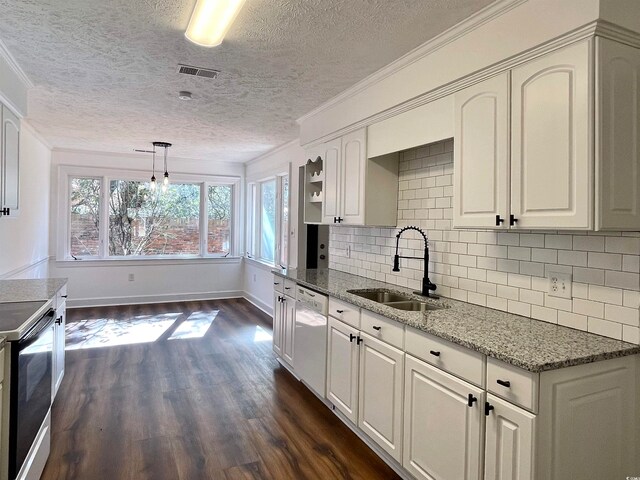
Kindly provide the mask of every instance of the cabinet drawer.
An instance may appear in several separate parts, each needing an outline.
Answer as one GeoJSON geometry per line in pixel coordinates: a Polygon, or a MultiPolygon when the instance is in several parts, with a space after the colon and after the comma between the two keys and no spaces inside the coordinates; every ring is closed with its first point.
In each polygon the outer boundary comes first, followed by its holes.
{"type": "Polygon", "coordinates": [[[273,280],[274,287],[274,291],[280,293],[284,293],[284,278],[274,275],[273,280]]]}
{"type": "Polygon", "coordinates": [[[332,297],[329,297],[329,315],[355,328],[360,329],[360,308],[332,297]]]}
{"type": "Polygon", "coordinates": [[[289,296],[295,297],[297,283],[289,279],[284,279],[283,292],[285,294],[289,296]]]}
{"type": "Polygon", "coordinates": [[[487,387],[488,391],[526,409],[536,413],[538,408],[538,391],[539,375],[489,357],[487,361],[487,387]]]}
{"type": "Polygon", "coordinates": [[[484,355],[427,333],[408,327],[406,334],[406,352],[450,373],[479,386],[484,386],[484,355]]]}
{"type": "Polygon", "coordinates": [[[65,284],[57,293],[56,295],[55,308],[57,308],[64,303],[67,299],[67,285],[65,284]]]}
{"type": "Polygon", "coordinates": [[[404,325],[393,320],[388,319],[382,316],[366,310],[362,310],[360,330],[375,338],[379,339],[401,349],[404,349],[404,325]]]}

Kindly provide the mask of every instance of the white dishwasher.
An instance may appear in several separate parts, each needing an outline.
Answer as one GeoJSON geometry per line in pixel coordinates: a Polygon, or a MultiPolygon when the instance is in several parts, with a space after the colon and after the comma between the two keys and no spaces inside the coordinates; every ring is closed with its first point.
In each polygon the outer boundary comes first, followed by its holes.
{"type": "Polygon", "coordinates": [[[299,378],[317,394],[321,397],[325,397],[326,371],[326,353],[328,297],[298,285],[296,293],[295,336],[294,369],[299,378]]]}

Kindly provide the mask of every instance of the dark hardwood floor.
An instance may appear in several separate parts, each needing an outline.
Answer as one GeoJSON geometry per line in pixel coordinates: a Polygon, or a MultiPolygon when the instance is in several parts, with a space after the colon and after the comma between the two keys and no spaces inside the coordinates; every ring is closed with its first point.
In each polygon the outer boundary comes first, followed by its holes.
{"type": "Polygon", "coordinates": [[[216,301],[69,310],[67,322],[102,318],[125,319],[168,312],[181,312],[180,320],[197,311],[220,310],[210,328],[202,338],[170,339],[171,329],[154,342],[138,344],[67,351],[66,374],[53,408],[51,453],[42,480],[78,479],[87,480],[151,479],[155,480],[242,479],[394,479],[399,477],[387,466],[313,395],[275,361],[269,340],[262,340],[265,331],[271,334],[271,319],[243,299],[216,301]]]}

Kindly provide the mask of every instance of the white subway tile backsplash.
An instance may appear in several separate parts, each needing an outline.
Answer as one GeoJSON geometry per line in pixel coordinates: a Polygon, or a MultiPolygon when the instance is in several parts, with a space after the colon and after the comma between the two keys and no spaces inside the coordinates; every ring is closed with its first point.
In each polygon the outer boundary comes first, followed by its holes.
{"type": "MultiPolygon", "coordinates": [[[[640,235],[635,232],[588,232],[451,230],[453,194],[453,141],[449,140],[401,152],[398,209],[399,226],[416,225],[426,230],[430,240],[431,258],[429,270],[432,281],[438,285],[437,293],[444,296],[612,337],[640,344],[640,235]],[[573,299],[548,296],[548,273],[559,271],[573,275],[573,299]]],[[[402,260],[400,272],[391,272],[397,229],[332,226],[330,230],[330,267],[416,289],[420,288],[423,270],[420,260],[402,260]]],[[[405,255],[422,257],[422,239],[416,234],[408,232],[399,245],[405,255]]]]}

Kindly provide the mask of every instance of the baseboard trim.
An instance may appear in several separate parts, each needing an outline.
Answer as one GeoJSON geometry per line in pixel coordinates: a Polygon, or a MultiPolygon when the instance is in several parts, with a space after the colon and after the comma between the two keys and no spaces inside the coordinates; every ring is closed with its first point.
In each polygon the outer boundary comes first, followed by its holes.
{"type": "Polygon", "coordinates": [[[273,317],[273,305],[267,304],[250,293],[245,291],[243,297],[250,303],[268,315],[273,317]]]}
{"type": "Polygon", "coordinates": [[[0,279],[10,279],[25,272],[38,267],[45,263],[50,262],[48,261],[54,257],[51,256],[47,256],[35,262],[18,268],[1,275],[0,274],[0,279]]]}
{"type": "Polygon", "coordinates": [[[139,296],[106,297],[81,299],[69,299],[66,305],[70,308],[85,308],[107,306],[146,304],[188,301],[201,300],[212,300],[238,298],[245,298],[245,292],[239,291],[223,291],[219,292],[204,292],[184,294],[143,295],[139,296]]]}

